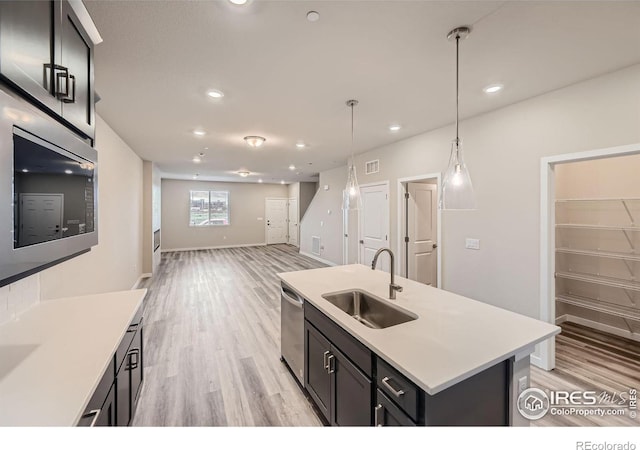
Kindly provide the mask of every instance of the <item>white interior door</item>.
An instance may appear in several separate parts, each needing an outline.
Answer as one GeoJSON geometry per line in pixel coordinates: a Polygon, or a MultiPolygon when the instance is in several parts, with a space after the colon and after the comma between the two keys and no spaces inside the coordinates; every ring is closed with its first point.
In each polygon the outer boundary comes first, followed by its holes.
{"type": "Polygon", "coordinates": [[[288,211],[288,199],[266,199],[265,209],[266,229],[266,244],[273,244],[286,243],[287,239],[288,225],[287,227],[288,211]]]}
{"type": "Polygon", "coordinates": [[[298,232],[299,228],[298,223],[298,202],[297,198],[290,198],[288,202],[288,243],[291,245],[298,246],[298,232]]]}
{"type": "Polygon", "coordinates": [[[408,269],[408,278],[437,288],[437,245],[436,241],[437,233],[437,185],[417,183],[408,183],[407,218],[408,243],[406,248],[408,269]]]}
{"type": "Polygon", "coordinates": [[[20,226],[18,242],[20,247],[48,241],[62,237],[63,229],[63,210],[64,194],[20,194],[20,226]]]}
{"type": "MultiPolygon", "coordinates": [[[[389,215],[388,184],[361,187],[362,206],[360,224],[360,262],[366,265],[370,265],[377,250],[383,247],[388,247],[389,239],[389,215]]],[[[380,257],[376,268],[386,271],[390,271],[390,259],[386,253],[380,257]]]]}

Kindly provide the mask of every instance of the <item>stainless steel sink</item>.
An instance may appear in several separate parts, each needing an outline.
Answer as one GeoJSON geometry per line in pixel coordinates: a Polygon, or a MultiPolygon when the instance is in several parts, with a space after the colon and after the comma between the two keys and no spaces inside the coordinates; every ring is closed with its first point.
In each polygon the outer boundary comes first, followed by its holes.
{"type": "Polygon", "coordinates": [[[361,323],[370,328],[377,329],[381,329],[390,327],[417,319],[418,316],[397,306],[388,303],[362,290],[351,290],[334,293],[323,294],[322,297],[361,323]]]}

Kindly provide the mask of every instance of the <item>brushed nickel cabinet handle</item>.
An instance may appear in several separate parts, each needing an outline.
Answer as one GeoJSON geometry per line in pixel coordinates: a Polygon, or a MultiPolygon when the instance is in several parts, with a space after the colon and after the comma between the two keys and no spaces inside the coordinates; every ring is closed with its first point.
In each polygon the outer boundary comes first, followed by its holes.
{"type": "Polygon", "coordinates": [[[330,354],[328,357],[328,373],[331,374],[335,372],[335,359],[334,355],[330,354]]]}
{"type": "Polygon", "coordinates": [[[88,418],[92,416],[93,415],[94,417],[92,421],[89,426],[92,427],[94,427],[100,414],[101,410],[102,409],[96,409],[90,411],[86,414],[81,417],[86,418],[88,418]]]}
{"type": "Polygon", "coordinates": [[[382,383],[395,397],[399,398],[403,395],[406,393],[402,390],[397,390],[392,387],[389,382],[391,378],[387,377],[382,378],[382,383]]]}
{"type": "Polygon", "coordinates": [[[376,427],[380,427],[384,426],[382,419],[383,417],[381,413],[384,409],[383,405],[379,404],[375,407],[374,412],[374,424],[376,427]]]}
{"type": "Polygon", "coordinates": [[[328,371],[329,367],[328,361],[328,357],[330,353],[329,351],[325,351],[323,355],[324,369],[328,371]]]}

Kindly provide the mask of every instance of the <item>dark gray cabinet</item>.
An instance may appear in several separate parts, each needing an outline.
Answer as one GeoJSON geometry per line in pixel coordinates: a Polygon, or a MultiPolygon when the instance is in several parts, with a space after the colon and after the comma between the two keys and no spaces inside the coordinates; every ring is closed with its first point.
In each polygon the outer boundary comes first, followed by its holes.
{"type": "Polygon", "coordinates": [[[377,391],[377,398],[376,405],[374,409],[374,426],[414,426],[416,425],[410,417],[395,404],[379,389],[377,391]]]}
{"type": "Polygon", "coordinates": [[[95,123],[93,53],[93,44],[70,5],[67,1],[0,1],[0,74],[3,80],[7,82],[30,100],[86,137],[93,138],[95,123]]]}
{"type": "Polygon", "coordinates": [[[117,349],[115,354],[111,357],[108,367],[93,394],[77,426],[129,426],[135,414],[136,407],[143,381],[143,330],[142,307],[140,307],[117,349]]]}
{"type": "Polygon", "coordinates": [[[372,385],[371,374],[365,371],[371,369],[371,353],[352,337],[348,335],[319,311],[306,302],[305,310],[305,386],[308,393],[328,423],[335,426],[370,426],[372,422],[372,385]],[[362,366],[357,365],[356,361],[362,362],[362,366]]]}
{"type": "Polygon", "coordinates": [[[343,354],[337,348],[332,347],[329,362],[329,370],[332,374],[331,383],[331,424],[335,426],[371,426],[371,406],[372,381],[364,374],[343,354]]]}

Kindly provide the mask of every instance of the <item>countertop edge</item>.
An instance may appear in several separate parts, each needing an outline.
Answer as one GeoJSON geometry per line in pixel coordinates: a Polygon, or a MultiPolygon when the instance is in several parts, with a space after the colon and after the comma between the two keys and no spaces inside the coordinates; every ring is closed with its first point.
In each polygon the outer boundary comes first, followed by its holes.
{"type": "MultiPolygon", "coordinates": [[[[556,327],[556,329],[526,344],[521,345],[502,355],[494,358],[483,364],[477,366],[464,373],[445,382],[432,386],[428,386],[417,377],[400,364],[395,361],[395,359],[386,354],[355,331],[351,327],[345,328],[341,321],[336,319],[332,311],[328,311],[325,306],[301,291],[296,287],[291,284],[282,276],[296,272],[283,272],[275,275],[295,292],[317,308],[337,325],[346,331],[378,356],[393,364],[400,372],[428,394],[434,395],[499,363],[507,359],[514,357],[526,349],[535,347],[535,345],[560,333],[560,328],[556,327]]],[[[511,311],[507,311],[530,319],[537,320],[511,311]]],[[[476,302],[483,303],[472,299],[468,299],[476,302]]],[[[486,305],[494,307],[493,305],[486,305]]]]}

